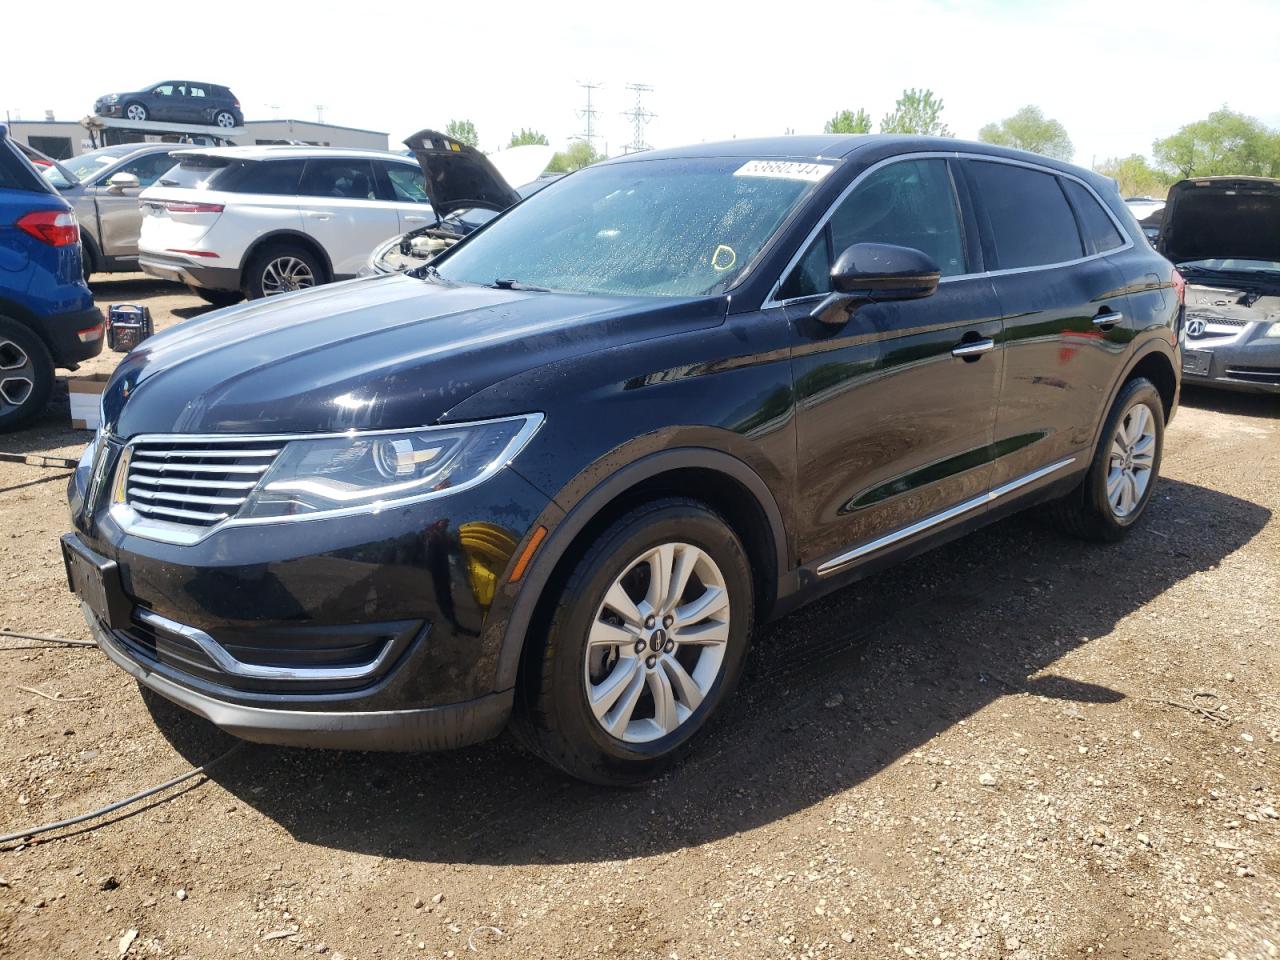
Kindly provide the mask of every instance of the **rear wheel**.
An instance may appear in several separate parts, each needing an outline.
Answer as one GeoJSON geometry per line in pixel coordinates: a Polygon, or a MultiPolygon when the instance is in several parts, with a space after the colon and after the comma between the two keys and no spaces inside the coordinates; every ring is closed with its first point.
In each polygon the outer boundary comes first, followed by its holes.
{"type": "Polygon", "coordinates": [[[234,128],[236,123],[234,115],[227,111],[220,111],[215,114],[214,121],[215,125],[221,128],[234,128]]]}
{"type": "Polygon", "coordinates": [[[596,783],[617,785],[635,783],[658,776],[686,751],[736,685],[748,647],[753,610],[750,564],[738,537],[717,514],[694,500],[666,499],[635,509],[610,525],[583,556],[564,585],[541,643],[526,659],[518,728],[534,751],[573,776],[596,783]]]}
{"type": "Polygon", "coordinates": [[[147,108],[141,102],[131,102],[126,105],[124,113],[127,119],[135,121],[147,121],[149,114],[147,108]]]}
{"type": "Polygon", "coordinates": [[[0,433],[21,428],[46,407],[53,386],[54,374],[53,362],[45,345],[33,331],[12,319],[0,316],[0,433]]]}
{"type": "Polygon", "coordinates": [[[1134,378],[1123,386],[1106,420],[1089,470],[1080,486],[1054,505],[1059,524],[1068,532],[1084,539],[1099,541],[1118,541],[1141,518],[1153,494],[1161,463],[1165,422],[1163,401],[1156,387],[1146,378],[1134,378]]]}
{"type": "Polygon", "coordinates": [[[238,290],[219,290],[204,288],[188,285],[188,291],[212,305],[218,307],[229,306],[238,303],[244,299],[244,294],[238,290]]]}
{"type": "Polygon", "coordinates": [[[297,244],[272,244],[255,253],[248,266],[245,279],[245,294],[252,299],[273,296],[312,287],[324,282],[322,267],[314,253],[297,244]]]}

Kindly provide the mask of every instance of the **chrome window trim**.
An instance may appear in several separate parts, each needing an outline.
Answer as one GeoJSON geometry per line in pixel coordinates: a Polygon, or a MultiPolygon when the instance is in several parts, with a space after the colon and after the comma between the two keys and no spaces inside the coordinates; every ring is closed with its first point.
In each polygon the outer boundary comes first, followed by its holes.
{"type": "MultiPolygon", "coordinates": [[[[760,309],[766,309],[819,299],[827,293],[814,294],[781,300],[775,299],[779,290],[819,234],[826,226],[838,208],[855,188],[871,174],[894,163],[924,159],[944,159],[973,160],[1019,166],[1043,173],[1072,180],[1083,186],[1098,203],[1125,240],[1124,244],[1103,252],[1055,263],[961,274],[940,278],[940,284],[982,278],[987,278],[1068,267],[1121,253],[1134,247],[1134,240],[1116,215],[1090,184],[1076,175],[1024,160],[960,151],[925,151],[891,156],[875,163],[855,177],[831,204],[820,220],[805,238],[772,287],[760,309]]],[[[1084,236],[1080,235],[1082,250],[1085,245],[1084,236]]]]}
{"type": "Polygon", "coordinates": [[[131,438],[124,444],[113,468],[112,490],[115,483],[115,472],[130,459],[124,453],[135,445],[149,442],[207,444],[257,442],[279,442],[372,437],[401,434],[418,430],[463,430],[471,427],[518,421],[525,423],[508,445],[506,455],[492,461],[472,479],[458,485],[405,498],[282,517],[230,517],[209,526],[195,527],[143,517],[126,503],[111,503],[108,513],[125,533],[153,540],[186,546],[200,543],[216,532],[235,527],[325,520],[372,514],[445,497],[468,490],[486,481],[510,464],[538,431],[546,419],[544,413],[536,412],[487,420],[376,430],[353,430],[323,433],[278,434],[142,434],[131,438]]]}
{"type": "Polygon", "coordinates": [[[1076,461],[1076,457],[1069,457],[1046,466],[1001,485],[978,496],[849,550],[820,564],[816,571],[819,576],[826,576],[841,569],[856,560],[987,505],[1036,481],[1063,469],[1076,461]]]}

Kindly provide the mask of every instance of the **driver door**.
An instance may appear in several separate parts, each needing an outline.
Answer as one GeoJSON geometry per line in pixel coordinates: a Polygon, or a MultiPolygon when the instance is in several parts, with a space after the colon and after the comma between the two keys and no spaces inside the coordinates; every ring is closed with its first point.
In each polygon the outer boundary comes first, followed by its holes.
{"type": "Polygon", "coordinates": [[[161,175],[175,165],[175,161],[166,152],[147,155],[127,162],[102,177],[85,191],[92,195],[96,206],[99,226],[99,241],[102,253],[108,257],[133,258],[138,256],[138,243],[143,215],[137,198],[141,191],[154,184],[161,175]],[[138,177],[139,187],[122,188],[109,186],[108,181],[118,173],[128,173],[138,177]]]}
{"type": "Polygon", "coordinates": [[[953,521],[948,512],[966,505],[965,514],[981,513],[988,492],[1002,363],[1000,310],[990,280],[982,275],[971,217],[961,203],[951,162],[942,158],[902,158],[871,172],[838,204],[778,292],[791,328],[798,431],[797,516],[801,561],[831,573],[953,521]],[[940,267],[943,279],[934,294],[923,299],[865,304],[842,325],[834,327],[809,315],[830,286],[829,274],[836,255],[860,241],[890,243],[922,250],[940,267]]]}

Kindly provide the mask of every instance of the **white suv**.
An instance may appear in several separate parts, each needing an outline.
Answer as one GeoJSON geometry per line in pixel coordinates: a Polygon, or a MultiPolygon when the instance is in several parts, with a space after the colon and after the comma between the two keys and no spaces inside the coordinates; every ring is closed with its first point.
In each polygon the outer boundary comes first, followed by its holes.
{"type": "Polygon", "coordinates": [[[143,217],[139,246],[139,264],[147,274],[184,283],[210,303],[221,304],[286,292],[357,275],[376,246],[389,238],[433,221],[422,170],[412,157],[377,151],[288,146],[263,146],[182,150],[172,153],[178,164],[139,196],[143,217]]]}

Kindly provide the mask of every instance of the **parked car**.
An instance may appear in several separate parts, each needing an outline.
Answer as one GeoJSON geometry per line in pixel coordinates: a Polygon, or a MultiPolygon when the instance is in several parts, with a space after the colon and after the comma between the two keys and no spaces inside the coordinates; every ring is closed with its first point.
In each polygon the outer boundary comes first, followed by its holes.
{"type": "Polygon", "coordinates": [[[104,393],[104,426],[74,475],[65,557],[97,642],[113,661],[149,688],[251,741],[361,749],[444,749],[494,736],[514,717],[525,743],[570,774],[601,783],[629,783],[658,774],[705,730],[737,683],[754,627],[874,570],[1027,506],[1048,501],[1070,532],[1103,542],[1123,538],[1150,505],[1179,388],[1179,277],[1142,238],[1110,181],[1072,165],[991,145],[896,135],[737,140],[617,158],[576,172],[514,206],[413,274],[388,275],[233,308],[155,335],[123,361],[104,393]]]}
{"type": "Polygon", "coordinates": [[[1183,379],[1188,383],[1246,392],[1280,394],[1280,180],[1258,177],[1228,176],[1181,180],[1170,189],[1158,248],[1187,280],[1183,379]]]}
{"type": "Polygon", "coordinates": [[[226,86],[196,81],[180,81],[170,80],[137,91],[106,94],[94,102],[94,113],[99,116],[128,119],[134,121],[163,121],[190,124],[210,125],[228,129],[243,126],[243,118],[240,102],[226,86]]]}
{"type": "Polygon", "coordinates": [[[1130,211],[1139,222],[1147,239],[1154,244],[1158,238],[1166,202],[1149,196],[1125,198],[1125,202],[1130,211]]]}
{"type": "Polygon", "coordinates": [[[542,175],[553,154],[551,147],[531,144],[512,148],[489,156],[470,146],[435,130],[423,130],[404,140],[424,173],[426,192],[435,216],[432,222],[392,238],[375,247],[361,276],[408,271],[425,265],[439,253],[480,227],[504,210],[559,178],[561,174],[542,175]]]}
{"type": "Polygon", "coordinates": [[[78,363],[98,354],[102,349],[103,321],[84,280],[77,222],[72,209],[9,139],[6,127],[0,125],[0,432],[18,429],[43,410],[52,391],[55,367],[74,369],[78,363]]]}
{"type": "Polygon", "coordinates": [[[380,151],[284,146],[264,146],[175,151],[177,165],[141,195],[140,266],[151,275],[184,283],[210,303],[221,304],[279,294],[355,276],[367,262],[370,251],[388,237],[434,221],[421,169],[412,158],[380,151]]]}
{"type": "Polygon", "coordinates": [[[110,145],[45,167],[40,172],[73,206],[80,226],[85,276],[101,272],[131,272],[138,270],[138,242],[142,219],[138,201],[141,190],[152,185],[166,171],[177,163],[169,154],[175,149],[174,143],[110,145]]]}

